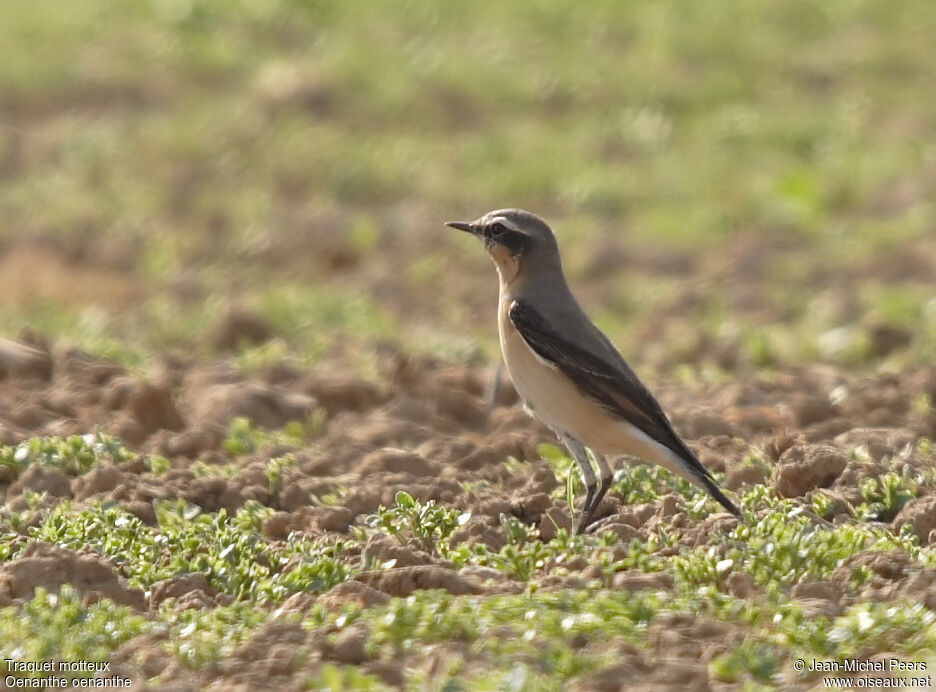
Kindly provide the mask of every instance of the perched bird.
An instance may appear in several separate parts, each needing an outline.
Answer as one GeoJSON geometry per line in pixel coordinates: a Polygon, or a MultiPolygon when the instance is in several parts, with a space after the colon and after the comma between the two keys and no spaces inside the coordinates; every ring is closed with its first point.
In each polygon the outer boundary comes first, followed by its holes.
{"type": "Polygon", "coordinates": [[[538,216],[517,208],[492,211],[472,222],[446,222],[446,226],[478,236],[493,259],[499,275],[498,327],[500,343],[507,371],[528,412],[537,416],[553,431],[579,464],[587,492],[576,531],[580,533],[590,526],[593,514],[612,481],[612,471],[604,455],[627,455],[660,465],[706,490],[731,513],[741,517],[739,510],[722,492],[711,475],[675,431],[661,407],[608,338],[592,323],[569,289],[562,267],[558,245],[552,229],[538,216]],[[585,449],[591,449],[600,472],[600,485],[585,449]]]}

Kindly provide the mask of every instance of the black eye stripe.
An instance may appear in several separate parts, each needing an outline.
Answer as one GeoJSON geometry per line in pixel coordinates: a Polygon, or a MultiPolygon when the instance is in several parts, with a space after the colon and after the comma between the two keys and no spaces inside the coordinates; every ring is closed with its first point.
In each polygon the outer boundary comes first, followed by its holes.
{"type": "Polygon", "coordinates": [[[510,233],[509,229],[506,228],[503,224],[495,222],[489,226],[489,232],[492,237],[498,237],[510,233]]]}
{"type": "Polygon", "coordinates": [[[522,233],[509,228],[498,222],[494,222],[486,226],[485,231],[485,236],[488,243],[495,243],[506,247],[511,254],[518,254],[523,252],[527,248],[528,237],[522,233]]]}

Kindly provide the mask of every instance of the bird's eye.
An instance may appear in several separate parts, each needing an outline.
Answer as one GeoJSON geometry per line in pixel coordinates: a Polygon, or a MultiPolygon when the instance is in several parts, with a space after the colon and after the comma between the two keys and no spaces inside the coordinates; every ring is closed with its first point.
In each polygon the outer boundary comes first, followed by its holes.
{"type": "Polygon", "coordinates": [[[506,248],[512,256],[518,256],[524,253],[527,248],[528,238],[525,234],[507,227],[500,223],[496,222],[488,225],[486,235],[488,243],[497,244],[506,248]]]}

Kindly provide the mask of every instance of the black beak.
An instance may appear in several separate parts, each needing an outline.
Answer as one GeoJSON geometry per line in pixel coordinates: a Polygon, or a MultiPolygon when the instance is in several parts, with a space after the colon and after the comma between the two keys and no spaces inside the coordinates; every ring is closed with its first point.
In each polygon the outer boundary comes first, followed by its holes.
{"type": "Polygon", "coordinates": [[[480,229],[473,224],[469,222],[451,221],[444,224],[445,226],[449,227],[476,235],[480,235],[480,229]]]}

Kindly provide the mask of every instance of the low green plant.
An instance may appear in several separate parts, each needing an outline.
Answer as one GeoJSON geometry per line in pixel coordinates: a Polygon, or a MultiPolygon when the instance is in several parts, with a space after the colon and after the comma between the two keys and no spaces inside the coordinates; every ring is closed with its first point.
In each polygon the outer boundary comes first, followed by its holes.
{"type": "Polygon", "coordinates": [[[111,505],[98,502],[86,507],[79,507],[67,501],[58,505],[42,523],[29,531],[30,537],[77,549],[91,548],[112,559],[120,572],[136,586],[146,589],[159,580],[194,572],[204,574],[212,588],[241,600],[250,600],[257,603],[276,602],[296,591],[320,592],[346,579],[355,569],[343,558],[349,543],[344,541],[324,541],[296,535],[275,543],[264,538],[262,524],[274,511],[251,501],[232,515],[223,509],[213,513],[204,512],[196,505],[177,500],[156,502],[157,526],[148,526],[135,516],[111,505]],[[288,563],[299,571],[282,571],[288,563]]]}
{"type": "Polygon", "coordinates": [[[908,501],[918,495],[920,483],[917,479],[904,476],[892,471],[875,478],[865,478],[860,484],[861,493],[865,501],[858,508],[859,515],[865,520],[885,522],[891,521],[908,501]]]}
{"type": "Polygon", "coordinates": [[[409,532],[421,541],[425,550],[432,552],[445,552],[449,538],[456,529],[467,522],[472,514],[440,505],[433,500],[422,504],[405,491],[398,491],[395,497],[396,503],[391,509],[380,505],[375,514],[368,517],[365,522],[368,527],[381,530],[392,535],[399,535],[409,532]]]}
{"type": "Polygon", "coordinates": [[[709,665],[710,669],[715,677],[721,681],[728,683],[737,683],[748,677],[760,683],[772,682],[779,669],[779,658],[776,650],[765,642],[754,640],[745,640],[731,650],[714,658],[709,665]]]}
{"type": "Polygon", "coordinates": [[[833,622],[828,634],[829,640],[834,645],[834,655],[840,658],[853,656],[862,651],[921,651],[936,648],[936,613],[919,603],[899,601],[890,603],[870,602],[859,603],[847,609],[845,613],[833,622]]]}
{"type": "Polygon", "coordinates": [[[265,473],[268,483],[268,490],[271,495],[277,493],[280,489],[287,470],[295,466],[298,462],[295,454],[286,454],[269,460],[266,465],[265,473]]]}
{"type": "Polygon", "coordinates": [[[338,666],[327,662],[317,672],[306,679],[305,684],[307,689],[316,690],[329,690],[329,692],[374,692],[389,689],[375,676],[366,674],[357,667],[349,666],[338,666]]]}
{"type": "Polygon", "coordinates": [[[831,515],[837,504],[837,500],[821,490],[818,490],[812,495],[811,502],[812,509],[818,517],[827,518],[831,515]]]}
{"type": "MultiPolygon", "coordinates": [[[[106,661],[113,650],[129,639],[152,629],[153,624],[130,607],[117,605],[107,598],[85,606],[81,595],[70,584],[65,584],[55,593],[38,586],[32,598],[20,607],[8,606],[0,609],[0,660],[7,658],[22,661],[42,661],[52,659],[68,661],[106,661]]],[[[14,673],[14,677],[41,677],[49,674],[38,672],[28,674],[14,673]]],[[[90,677],[91,673],[76,673],[74,677],[90,677]]]]}
{"type": "Polygon", "coordinates": [[[279,430],[268,430],[255,425],[248,417],[235,417],[229,424],[227,435],[222,442],[222,448],[233,457],[239,457],[257,453],[264,448],[280,445],[299,447],[317,437],[323,428],[327,413],[322,409],[317,409],[307,419],[290,421],[279,430]]]}
{"type": "Polygon", "coordinates": [[[216,464],[217,463],[207,463],[201,460],[197,460],[191,464],[190,469],[195,476],[199,478],[231,478],[237,475],[241,468],[236,462],[216,464]]]}
{"type": "Polygon", "coordinates": [[[247,639],[270,618],[270,610],[247,602],[242,602],[210,609],[175,609],[175,599],[168,599],[160,605],[159,615],[169,632],[163,646],[186,666],[197,669],[208,663],[216,662],[231,655],[238,646],[247,639]]]}
{"type": "Polygon", "coordinates": [[[171,460],[164,456],[160,455],[153,455],[148,457],[146,461],[147,465],[155,476],[160,476],[167,472],[171,467],[171,460]]]}
{"type": "Polygon", "coordinates": [[[717,543],[672,557],[672,564],[677,577],[693,585],[717,583],[727,569],[744,571],[757,583],[774,590],[806,578],[825,579],[848,557],[863,550],[898,550],[916,556],[920,555],[920,546],[915,536],[908,532],[895,534],[879,526],[844,524],[828,527],[815,524],[795,501],[779,498],[766,486],[758,486],[744,495],[742,505],[746,511],[770,509],[754,523],[742,522],[721,536],[717,543]]]}
{"type": "Polygon", "coordinates": [[[29,466],[36,465],[52,467],[73,475],[81,475],[104,463],[118,463],[131,460],[136,456],[124,447],[118,438],[98,432],[81,435],[74,435],[66,437],[35,437],[14,446],[5,445],[0,447],[0,467],[5,467],[17,474],[29,466]]]}
{"type": "Polygon", "coordinates": [[[656,465],[636,463],[623,466],[614,474],[614,482],[609,491],[620,496],[624,504],[638,504],[657,501],[662,495],[675,494],[684,501],[687,513],[693,518],[700,518],[710,513],[717,505],[709,495],[689,482],[656,465]]]}

